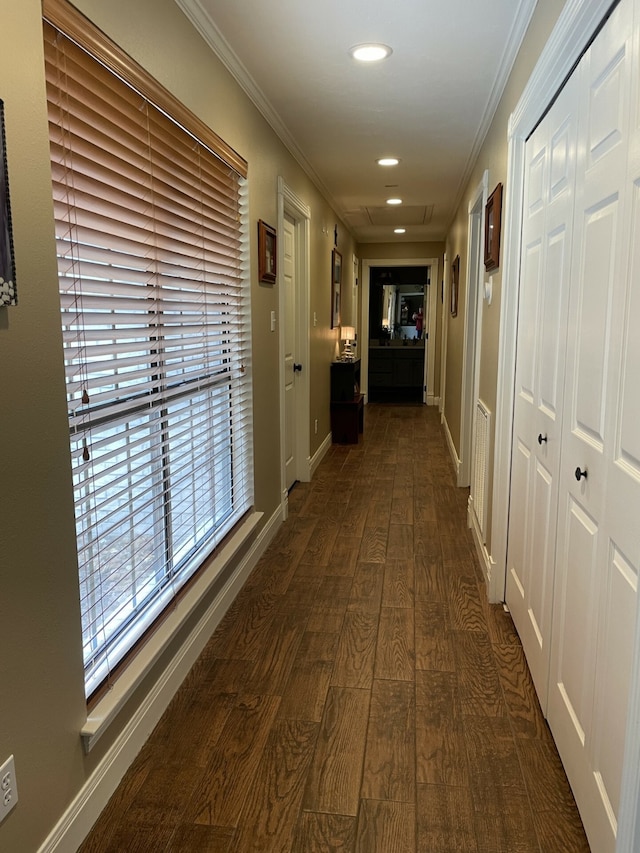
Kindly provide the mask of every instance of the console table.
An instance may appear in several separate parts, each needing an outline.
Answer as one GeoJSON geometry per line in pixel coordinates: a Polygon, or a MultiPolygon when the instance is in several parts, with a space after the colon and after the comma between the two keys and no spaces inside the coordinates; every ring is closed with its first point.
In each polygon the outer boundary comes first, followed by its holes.
{"type": "Polygon", "coordinates": [[[331,363],[331,399],[330,406],[332,438],[335,443],[351,444],[358,442],[359,433],[363,433],[364,421],[364,395],[360,393],[360,358],[352,361],[336,362],[331,363]]]}

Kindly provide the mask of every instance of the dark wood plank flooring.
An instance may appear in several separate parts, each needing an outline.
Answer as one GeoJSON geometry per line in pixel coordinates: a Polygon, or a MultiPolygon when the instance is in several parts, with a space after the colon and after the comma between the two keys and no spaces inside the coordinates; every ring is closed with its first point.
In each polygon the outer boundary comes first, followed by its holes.
{"type": "Polygon", "coordinates": [[[290,494],[290,514],[81,848],[82,853],[215,853],[219,851],[293,853],[588,853],[589,846],[549,730],[541,714],[514,624],[501,606],[487,604],[481,572],[466,521],[467,491],[456,488],[437,412],[424,406],[368,406],[364,432],[357,446],[333,446],[310,484],[297,484],[290,494]]]}

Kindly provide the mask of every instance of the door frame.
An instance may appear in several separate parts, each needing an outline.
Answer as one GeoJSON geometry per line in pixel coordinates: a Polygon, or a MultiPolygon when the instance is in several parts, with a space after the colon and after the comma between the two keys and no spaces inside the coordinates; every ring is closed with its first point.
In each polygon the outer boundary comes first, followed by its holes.
{"type": "Polygon", "coordinates": [[[443,258],[443,270],[441,280],[439,284],[441,299],[441,314],[440,321],[441,325],[440,344],[440,382],[438,406],[441,417],[441,424],[445,424],[445,418],[444,414],[445,408],[446,384],[446,359],[448,339],[448,315],[447,306],[450,305],[450,290],[451,282],[450,269],[448,255],[445,250],[443,258]]]}
{"type": "MultiPolygon", "coordinates": [[[[288,186],[282,177],[278,175],[277,196],[277,231],[282,237],[277,242],[278,317],[285,318],[285,295],[283,283],[284,221],[286,215],[294,222],[295,236],[295,262],[296,300],[295,323],[296,356],[303,365],[303,369],[296,377],[296,449],[294,462],[297,480],[306,481],[311,480],[310,449],[310,387],[309,376],[310,368],[309,315],[310,293],[310,229],[311,211],[309,206],[288,186]]],[[[285,372],[284,368],[285,348],[284,325],[282,321],[278,325],[280,407],[280,442],[281,506],[283,521],[288,517],[288,490],[286,485],[285,456],[285,433],[286,423],[285,400],[285,372]]]]}
{"type": "Polygon", "coordinates": [[[473,195],[468,207],[468,250],[465,321],[463,351],[462,395],[460,459],[457,481],[459,487],[470,486],[475,450],[475,408],[479,393],[479,376],[483,298],[484,269],[483,258],[484,234],[484,211],[488,195],[488,170],[485,170],[482,180],[473,195]]]}
{"type": "MultiPolygon", "coordinates": [[[[495,602],[504,600],[511,468],[512,420],[515,393],[515,371],[521,242],[522,208],[524,197],[525,143],[616,2],[611,0],[568,0],[509,120],[508,132],[507,189],[504,217],[504,249],[498,361],[494,480],[493,484],[490,573],[488,581],[488,598],[495,602]]],[[[625,756],[616,849],[620,853],[635,849],[640,837],[640,606],[636,616],[636,634],[625,748],[625,756]]]]}
{"type": "Polygon", "coordinates": [[[437,279],[439,271],[439,263],[438,258],[418,258],[386,259],[370,258],[362,260],[361,311],[361,334],[362,344],[359,350],[361,361],[361,383],[360,390],[365,396],[365,403],[368,399],[369,319],[370,272],[372,267],[389,266],[387,267],[422,266],[429,266],[429,306],[428,337],[425,343],[425,380],[423,384],[427,389],[423,393],[423,402],[433,406],[437,401],[434,395],[435,385],[435,354],[437,318],[436,314],[437,306],[437,279]]]}

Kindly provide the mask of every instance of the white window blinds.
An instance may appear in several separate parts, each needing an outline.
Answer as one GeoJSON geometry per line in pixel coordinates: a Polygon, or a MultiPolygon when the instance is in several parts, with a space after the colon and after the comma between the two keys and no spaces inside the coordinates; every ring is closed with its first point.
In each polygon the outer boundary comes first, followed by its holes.
{"type": "MultiPolygon", "coordinates": [[[[54,203],[74,487],[87,696],[100,686],[253,501],[249,304],[246,280],[246,200],[242,161],[226,154],[224,143],[205,144],[188,128],[170,118],[164,103],[153,103],[130,78],[142,73],[121,53],[117,74],[94,56],[51,23],[45,22],[45,49],[54,203]]],[[[45,2],[45,18],[55,21],[58,7],[70,16],[66,4],[45,2]]],[[[107,55],[116,56],[117,48],[108,44],[107,55]]],[[[84,35],[89,24],[79,18],[84,35]]]]}

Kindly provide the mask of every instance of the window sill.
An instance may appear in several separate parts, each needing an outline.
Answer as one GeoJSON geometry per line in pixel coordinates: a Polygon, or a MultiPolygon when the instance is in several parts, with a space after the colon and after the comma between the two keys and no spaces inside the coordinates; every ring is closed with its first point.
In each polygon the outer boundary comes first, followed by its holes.
{"type": "Polygon", "coordinates": [[[85,724],[80,731],[86,754],[92,749],[160,657],[179,630],[210,590],[214,583],[237,555],[240,549],[255,530],[263,515],[259,512],[253,512],[246,518],[220,551],[210,562],[199,578],[176,604],[166,618],[117,679],[108,691],[91,710],[85,724]]]}

